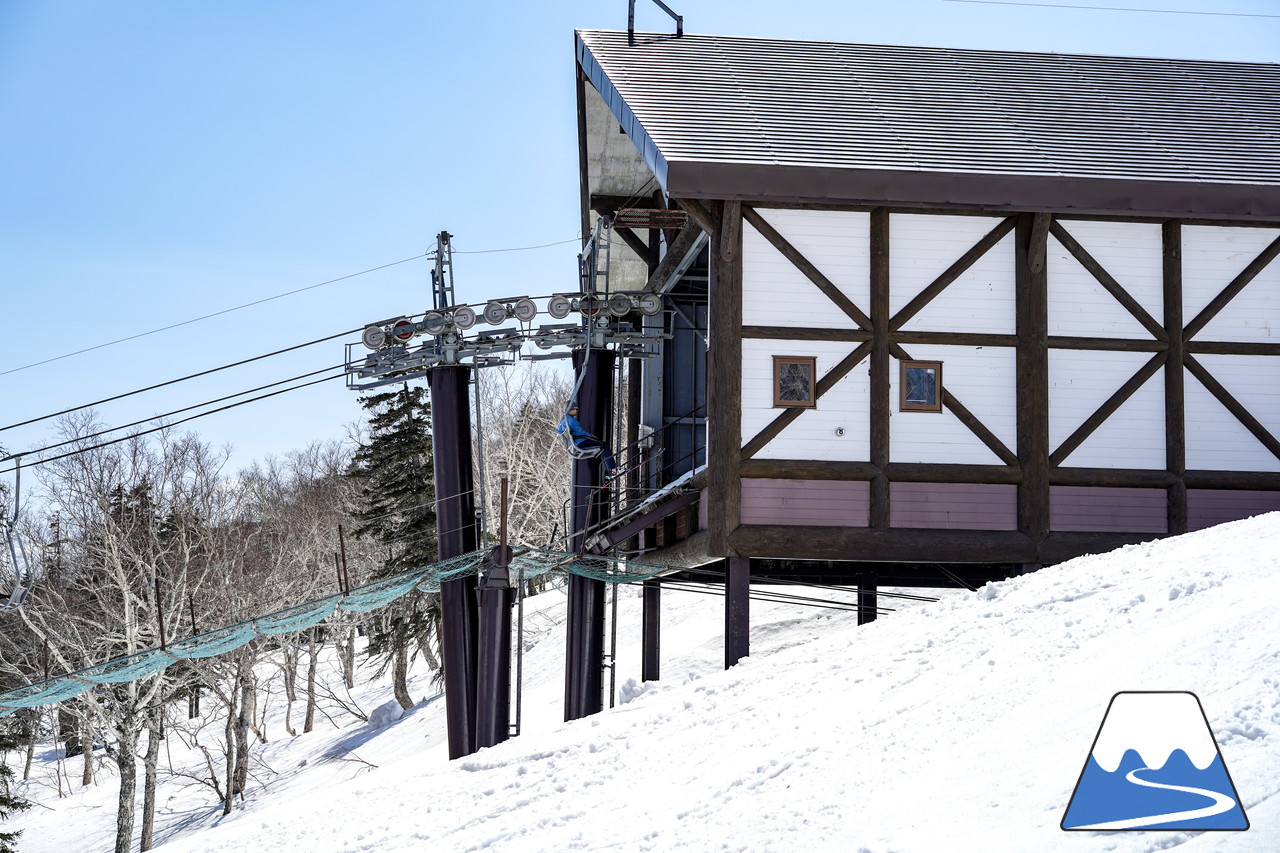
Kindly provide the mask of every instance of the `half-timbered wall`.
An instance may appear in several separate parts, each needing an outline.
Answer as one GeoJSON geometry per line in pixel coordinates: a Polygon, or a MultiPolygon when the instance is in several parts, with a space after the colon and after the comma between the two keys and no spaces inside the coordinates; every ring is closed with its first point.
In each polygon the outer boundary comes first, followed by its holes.
{"type": "Polygon", "coordinates": [[[766,208],[745,204],[741,226],[741,405],[741,525],[856,526],[1021,531],[1033,544],[1051,533],[1165,534],[1280,507],[1280,479],[1258,480],[1280,464],[1280,261],[1280,228],[1010,216],[766,208]],[[943,411],[899,411],[899,362],[904,359],[943,362],[943,411]],[[819,396],[814,408],[778,408],[774,398],[773,356],[814,357],[819,396]],[[1023,387],[1030,376],[1044,387],[1038,395],[1023,387]]]}
{"type": "MultiPolygon", "coordinates": [[[[1280,471],[1280,461],[1206,386],[1203,379],[1189,373],[1186,380],[1187,463],[1190,468],[1239,471],[1280,471]]],[[[1197,226],[1183,228],[1183,277],[1184,315],[1189,320],[1200,314],[1244,269],[1280,236],[1280,229],[1197,226]]],[[[1272,262],[1216,313],[1195,336],[1197,340],[1253,343],[1262,347],[1280,345],[1280,262],[1272,262]]],[[[1274,436],[1280,435],[1280,374],[1274,358],[1256,352],[1206,353],[1193,355],[1206,371],[1274,436]]]]}

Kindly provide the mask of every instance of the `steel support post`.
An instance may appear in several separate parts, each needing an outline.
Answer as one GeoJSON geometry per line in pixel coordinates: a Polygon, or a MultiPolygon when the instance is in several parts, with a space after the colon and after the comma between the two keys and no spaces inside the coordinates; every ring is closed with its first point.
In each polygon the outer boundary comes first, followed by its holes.
{"type": "Polygon", "coordinates": [[[876,573],[872,572],[864,572],[860,574],[858,589],[858,609],[857,624],[861,625],[873,622],[877,618],[878,580],[876,573]]]}
{"type": "Polygon", "coordinates": [[[749,625],[750,559],[745,557],[727,557],[726,561],[725,584],[725,669],[731,667],[749,655],[749,625]]]}
{"type": "Polygon", "coordinates": [[[510,549],[501,545],[486,561],[485,571],[478,585],[478,662],[476,716],[476,746],[480,749],[506,741],[510,733],[511,612],[514,596],[509,573],[510,549]]]}
{"type": "Polygon", "coordinates": [[[642,617],[642,681],[658,681],[660,676],[661,584],[658,580],[651,579],[643,582],[642,617]]]}
{"type": "MultiPolygon", "coordinates": [[[[429,372],[432,413],[432,430],[439,557],[444,560],[477,550],[479,546],[472,465],[471,422],[468,392],[471,368],[464,366],[440,366],[429,372]]],[[[476,604],[476,578],[466,577],[441,583],[441,598],[443,629],[443,657],[449,751],[451,760],[471,754],[477,749],[476,729],[478,619],[476,604]]]]}
{"type": "MultiPolygon", "coordinates": [[[[571,574],[568,582],[565,696],[565,721],[578,719],[602,711],[604,633],[604,582],[571,574]]],[[[574,352],[575,371],[584,373],[576,401],[579,407],[579,420],[586,431],[606,439],[612,435],[612,404],[614,353],[602,350],[574,352]]],[[[584,547],[588,529],[608,516],[607,490],[601,488],[603,463],[598,459],[586,459],[573,462],[571,486],[572,551],[577,552],[584,547]]]]}

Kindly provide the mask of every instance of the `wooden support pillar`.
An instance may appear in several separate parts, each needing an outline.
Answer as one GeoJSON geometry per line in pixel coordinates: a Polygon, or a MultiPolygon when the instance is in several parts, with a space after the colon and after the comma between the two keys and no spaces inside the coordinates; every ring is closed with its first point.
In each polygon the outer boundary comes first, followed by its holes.
{"type": "MultiPolygon", "coordinates": [[[[602,711],[604,635],[604,581],[570,574],[568,585],[565,693],[565,721],[578,719],[602,711]]],[[[580,351],[574,354],[575,369],[585,374],[578,391],[579,420],[586,431],[601,437],[612,436],[612,405],[614,353],[593,349],[589,354],[580,351]]],[[[571,484],[571,516],[574,526],[569,548],[576,553],[582,550],[590,527],[598,524],[606,517],[609,507],[602,484],[602,461],[594,458],[574,461],[571,484]]]]}
{"type": "Polygon", "coordinates": [[[871,260],[870,283],[870,300],[872,328],[872,344],[870,360],[870,443],[871,463],[877,470],[870,484],[870,526],[876,530],[890,527],[890,483],[886,472],[890,461],[890,372],[891,368],[889,331],[890,319],[889,242],[890,215],[885,208],[876,208],[870,215],[870,256],[871,260]]]}
{"type": "Polygon", "coordinates": [[[878,576],[874,571],[861,572],[859,580],[858,593],[858,610],[857,625],[863,625],[875,621],[877,617],[878,585],[878,576]]]}
{"type": "Polygon", "coordinates": [[[740,202],[731,201],[714,205],[713,215],[720,226],[711,236],[710,329],[709,369],[707,378],[708,454],[708,550],[713,557],[729,555],[728,537],[740,524],[741,495],[740,472],[741,447],[742,291],[742,215],[740,202]]]}
{"type": "Polygon", "coordinates": [[[1015,234],[1016,319],[1018,340],[1016,355],[1017,411],[1017,455],[1022,474],[1017,493],[1018,529],[1032,539],[1038,548],[1048,535],[1050,526],[1049,469],[1047,268],[1043,261],[1046,251],[1042,243],[1047,239],[1048,229],[1042,224],[1037,228],[1037,218],[1045,214],[1022,214],[1018,216],[1015,234]]]}
{"type": "Polygon", "coordinates": [[[661,583],[655,579],[645,580],[643,587],[642,612],[642,670],[641,677],[643,682],[656,681],[660,679],[660,661],[661,595],[661,583]]]}
{"type": "MultiPolygon", "coordinates": [[[[438,551],[440,559],[445,560],[477,550],[479,546],[475,511],[469,395],[470,368],[465,366],[443,366],[432,369],[428,376],[432,408],[432,432],[437,518],[438,551]]],[[[447,724],[450,759],[472,754],[477,748],[475,725],[476,716],[478,623],[474,576],[442,582],[441,587],[443,653],[447,724]]]]}
{"type": "Polygon", "coordinates": [[[750,560],[744,557],[728,557],[726,561],[725,582],[725,669],[731,667],[749,654],[749,625],[750,560]]]}
{"type": "Polygon", "coordinates": [[[1166,470],[1177,479],[1167,490],[1167,533],[1172,534],[1187,533],[1187,490],[1185,482],[1186,462],[1184,364],[1186,337],[1184,333],[1181,240],[1181,222],[1168,220],[1162,227],[1164,296],[1164,327],[1168,336],[1168,358],[1164,365],[1166,432],[1166,470]]]}

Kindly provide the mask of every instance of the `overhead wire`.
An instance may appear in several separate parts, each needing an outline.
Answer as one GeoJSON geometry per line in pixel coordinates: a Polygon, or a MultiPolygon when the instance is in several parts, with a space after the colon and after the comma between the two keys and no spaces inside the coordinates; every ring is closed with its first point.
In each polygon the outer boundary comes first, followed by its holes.
{"type": "Polygon", "coordinates": [[[0,432],[39,422],[103,404],[208,375],[336,339],[361,330],[363,326],[318,339],[191,374],[70,408],[0,427],[0,432]]]}
{"type": "MultiPolygon", "coordinates": [[[[252,403],[343,377],[345,373],[338,373],[333,375],[237,402],[172,422],[86,447],[81,448],[65,453],[28,462],[28,466],[32,467],[67,458],[157,432],[173,428],[187,422],[252,403]]],[[[41,451],[23,451],[20,455],[27,456],[41,451]]],[[[12,473],[15,468],[0,470],[0,474],[12,473]]]]}
{"type": "Polygon", "coordinates": [[[307,291],[413,261],[428,256],[425,252],[399,260],[264,298],[129,336],[10,369],[0,372],[0,376],[6,375],[100,349],[184,326],[258,305],[288,296],[307,291]]]}
{"type": "Polygon", "coordinates": [[[345,367],[345,364],[338,364],[289,378],[231,394],[142,419],[129,423],[106,428],[97,432],[79,436],[51,445],[47,445],[36,450],[24,451],[0,458],[0,462],[19,456],[40,453],[92,439],[108,434],[204,407],[210,405],[314,376],[323,373],[345,367]]]}
{"type": "Polygon", "coordinates": [[[545,244],[531,246],[504,248],[480,250],[466,250],[452,249],[453,254],[475,254],[498,253],[512,252],[534,250],[572,243],[580,242],[580,238],[576,237],[567,240],[563,240],[545,244]]]}

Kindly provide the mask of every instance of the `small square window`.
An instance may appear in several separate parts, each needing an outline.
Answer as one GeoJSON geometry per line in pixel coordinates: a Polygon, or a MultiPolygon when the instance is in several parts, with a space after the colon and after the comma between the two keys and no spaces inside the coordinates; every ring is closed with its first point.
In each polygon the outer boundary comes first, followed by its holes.
{"type": "Polygon", "coordinates": [[[774,356],[774,407],[816,407],[816,357],[782,356],[774,356]]]}
{"type": "Polygon", "coordinates": [[[900,361],[900,411],[919,411],[942,412],[942,363],[935,361],[900,361]]]}

